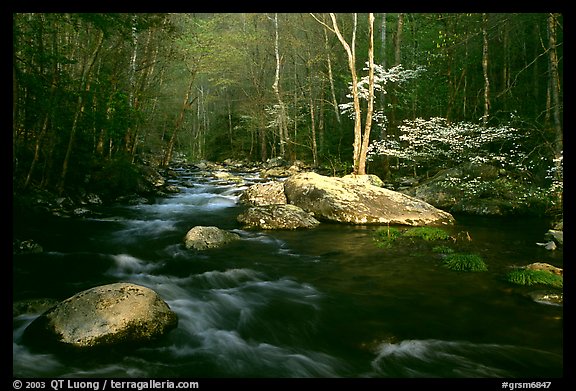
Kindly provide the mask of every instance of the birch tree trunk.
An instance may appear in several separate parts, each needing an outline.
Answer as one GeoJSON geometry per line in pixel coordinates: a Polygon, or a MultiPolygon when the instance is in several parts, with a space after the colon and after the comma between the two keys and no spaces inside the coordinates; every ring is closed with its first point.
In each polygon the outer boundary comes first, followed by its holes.
{"type": "Polygon", "coordinates": [[[334,13],[330,13],[331,18],[334,31],[345,50],[348,57],[348,63],[352,79],[352,90],[354,109],[354,133],[353,156],[353,174],[359,174],[360,153],[362,141],[362,132],[361,115],[360,102],[358,90],[358,82],[356,68],[355,43],[355,39],[357,23],[357,14],[354,14],[354,21],[353,36],[351,44],[350,44],[345,40],[338,27],[336,17],[334,13]]]}
{"type": "Polygon", "coordinates": [[[365,124],[360,153],[358,165],[358,175],[366,175],[366,162],[367,154],[370,138],[371,127],[374,107],[374,14],[370,12],[368,16],[369,26],[369,48],[368,53],[369,61],[369,80],[368,103],[365,124]]]}
{"type": "Polygon", "coordinates": [[[280,143],[280,153],[281,157],[286,158],[287,155],[286,148],[289,139],[285,105],[282,99],[279,88],[280,76],[280,65],[279,42],[278,19],[277,13],[275,13],[273,18],[275,33],[275,54],[276,62],[275,79],[272,88],[275,94],[278,103],[277,122],[279,131],[280,143]]]}
{"type": "Polygon", "coordinates": [[[341,124],[340,114],[335,92],[334,79],[333,77],[332,64],[329,45],[328,42],[328,37],[327,32],[325,27],[324,30],[324,40],[326,53],[326,57],[330,87],[332,102],[336,118],[338,123],[341,124]]]}
{"type": "Polygon", "coordinates": [[[483,41],[482,64],[484,80],[484,113],[482,119],[483,126],[487,126],[488,121],[490,113],[490,83],[488,69],[489,63],[488,40],[488,34],[487,30],[488,22],[488,16],[485,12],[482,15],[482,31],[483,41]]]}

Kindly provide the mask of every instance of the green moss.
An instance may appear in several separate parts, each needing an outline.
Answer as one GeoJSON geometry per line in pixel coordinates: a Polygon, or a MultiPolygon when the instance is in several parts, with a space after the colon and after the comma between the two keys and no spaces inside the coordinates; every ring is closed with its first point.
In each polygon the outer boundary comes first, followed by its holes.
{"type": "Polygon", "coordinates": [[[455,250],[450,247],[444,245],[440,245],[432,248],[432,251],[436,253],[443,254],[451,254],[455,252],[455,250]]]}
{"type": "Polygon", "coordinates": [[[508,273],[505,278],[508,282],[520,285],[525,285],[529,286],[538,284],[551,286],[557,288],[563,288],[563,277],[544,270],[520,269],[520,268],[508,273]]]}
{"type": "Polygon", "coordinates": [[[481,257],[477,255],[473,254],[464,254],[457,253],[448,255],[443,259],[444,266],[452,270],[459,271],[471,271],[473,272],[486,271],[487,267],[485,263],[481,257]]]}
{"type": "Polygon", "coordinates": [[[374,238],[378,247],[385,248],[389,248],[396,239],[402,235],[401,231],[398,228],[386,226],[388,227],[381,227],[376,230],[374,234],[374,238]]]}
{"type": "Polygon", "coordinates": [[[428,241],[439,240],[444,240],[449,238],[451,236],[447,232],[440,228],[430,227],[417,227],[407,230],[402,236],[413,237],[418,237],[428,241]]]}

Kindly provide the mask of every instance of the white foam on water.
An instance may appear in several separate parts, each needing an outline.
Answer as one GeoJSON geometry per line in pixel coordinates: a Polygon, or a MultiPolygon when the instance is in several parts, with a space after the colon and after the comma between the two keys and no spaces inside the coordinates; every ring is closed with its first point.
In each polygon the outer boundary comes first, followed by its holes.
{"type": "Polygon", "coordinates": [[[551,360],[561,362],[561,357],[557,357],[551,353],[519,346],[495,344],[482,344],[463,341],[451,341],[431,339],[425,340],[405,340],[398,343],[382,343],[376,350],[377,356],[372,362],[372,367],[375,371],[375,376],[390,377],[448,377],[456,378],[505,377],[514,377],[514,368],[529,367],[536,369],[538,360],[545,362],[551,360]],[[522,362],[518,355],[526,357],[526,362],[522,362]]]}
{"type": "MultiPolygon", "coordinates": [[[[337,377],[337,368],[343,366],[338,360],[328,355],[295,346],[285,347],[256,339],[243,337],[240,330],[249,330],[256,324],[260,326],[270,321],[258,314],[260,310],[265,310],[277,302],[295,303],[300,308],[311,308],[318,309],[321,295],[313,286],[285,278],[271,281],[262,273],[249,269],[236,268],[223,271],[210,271],[181,278],[144,274],[136,276],[133,281],[154,289],[164,299],[179,318],[177,330],[172,331],[173,344],[160,349],[178,359],[193,360],[200,356],[218,366],[223,373],[232,376],[241,376],[258,374],[286,377],[337,377]]],[[[296,325],[285,325],[285,330],[290,330],[294,327],[307,327],[311,319],[295,319],[296,325]]]]}
{"type": "Polygon", "coordinates": [[[269,376],[296,377],[338,377],[337,369],[339,365],[338,361],[332,357],[323,353],[276,346],[271,344],[245,340],[236,331],[208,329],[201,334],[203,351],[211,353],[220,367],[230,374],[256,373],[263,377],[269,376]]]}
{"type": "Polygon", "coordinates": [[[176,226],[176,221],[161,219],[153,219],[149,220],[127,220],[123,222],[126,228],[115,232],[111,240],[114,242],[129,243],[134,243],[142,240],[142,237],[152,237],[154,238],[162,236],[165,232],[174,232],[178,230],[176,226]]]}
{"type": "Polygon", "coordinates": [[[147,262],[141,259],[132,256],[127,254],[110,255],[114,262],[114,266],[107,271],[107,274],[116,276],[124,278],[128,276],[136,275],[142,273],[148,273],[152,271],[156,268],[156,265],[147,262]]]}
{"type": "Polygon", "coordinates": [[[20,378],[31,377],[52,377],[54,373],[60,372],[65,369],[64,365],[52,354],[40,354],[35,352],[33,353],[23,345],[13,342],[13,375],[20,378]]]}

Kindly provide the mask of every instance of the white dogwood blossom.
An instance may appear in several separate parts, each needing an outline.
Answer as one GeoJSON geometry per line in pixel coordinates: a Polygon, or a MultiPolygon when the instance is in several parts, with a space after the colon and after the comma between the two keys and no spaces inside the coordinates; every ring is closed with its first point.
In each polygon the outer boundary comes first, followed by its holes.
{"type": "Polygon", "coordinates": [[[389,134],[386,139],[372,142],[369,151],[369,158],[378,155],[388,155],[411,162],[433,160],[441,160],[447,163],[460,163],[464,161],[473,161],[479,163],[489,163],[503,166],[509,162],[521,160],[526,155],[520,151],[519,146],[515,141],[524,136],[516,128],[509,126],[485,127],[467,122],[450,123],[447,119],[438,117],[427,119],[417,118],[413,120],[406,120],[398,127],[400,134],[397,138],[389,134]]]}
{"type": "MultiPolygon", "coordinates": [[[[417,77],[426,69],[420,65],[415,69],[406,69],[400,64],[388,69],[383,68],[382,65],[374,64],[374,91],[377,92],[387,93],[383,86],[389,83],[401,84],[417,77]]],[[[357,82],[358,94],[360,99],[367,100],[369,95],[369,76],[364,76],[357,82]]],[[[338,105],[342,114],[348,115],[352,120],[355,114],[352,94],[348,93],[346,98],[352,99],[348,102],[344,103],[338,105]]],[[[381,124],[385,117],[383,111],[375,110],[373,117],[373,121],[377,124],[381,124]]],[[[368,62],[363,70],[368,72],[368,62]]],[[[349,86],[351,91],[352,85],[349,86]]]]}

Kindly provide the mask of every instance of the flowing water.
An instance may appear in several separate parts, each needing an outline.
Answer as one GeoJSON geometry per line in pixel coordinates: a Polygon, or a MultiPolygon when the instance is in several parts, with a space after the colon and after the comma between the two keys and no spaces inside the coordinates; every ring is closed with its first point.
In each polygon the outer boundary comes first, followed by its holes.
{"type": "Polygon", "coordinates": [[[180,317],[178,327],[151,345],[125,350],[83,354],[81,359],[59,352],[34,350],[22,341],[23,330],[41,313],[35,312],[18,313],[13,320],[13,375],[17,377],[157,377],[217,378],[306,377],[400,378],[559,377],[563,376],[563,307],[534,302],[525,294],[535,289],[512,285],[502,279],[511,266],[541,261],[562,267],[562,251],[547,251],[534,243],[542,242],[549,223],[541,219],[491,218],[456,216],[457,224],[449,229],[454,236],[467,231],[472,239],[465,247],[485,258],[489,271],[478,273],[455,272],[444,268],[431,243],[420,241],[380,249],[374,242],[375,227],[324,223],[311,230],[281,231],[243,230],[235,218],[244,208],[237,202],[242,191],[259,180],[257,173],[240,173],[245,184],[224,183],[181,168],[179,178],[170,180],[181,192],[147,203],[101,208],[102,218],[73,219],[52,217],[43,221],[22,219],[14,220],[15,235],[35,238],[44,247],[44,253],[13,256],[13,301],[43,298],[62,300],[82,290],[106,283],[128,281],[154,289],[180,317]],[[197,225],[217,226],[238,233],[242,239],[222,248],[204,251],[187,250],[182,241],[187,231],[197,225]]]}

